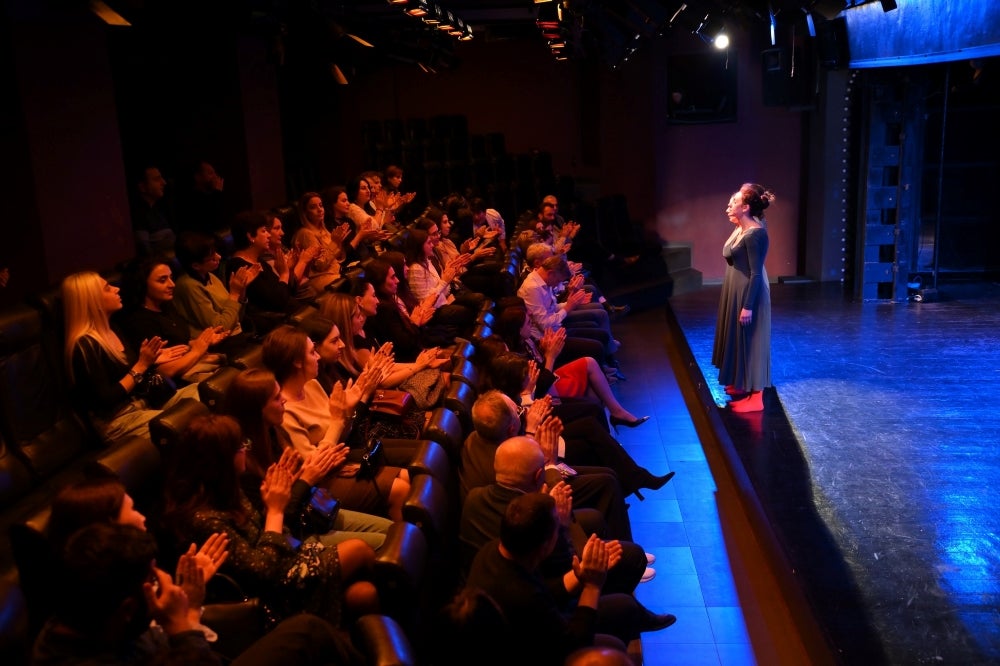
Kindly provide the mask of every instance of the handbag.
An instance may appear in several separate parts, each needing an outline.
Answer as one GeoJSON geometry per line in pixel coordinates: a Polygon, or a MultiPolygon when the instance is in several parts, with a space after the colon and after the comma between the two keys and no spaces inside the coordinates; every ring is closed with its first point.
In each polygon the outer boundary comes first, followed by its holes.
{"type": "Polygon", "coordinates": [[[359,476],[363,478],[375,479],[386,463],[385,452],[381,439],[371,439],[367,445],[364,453],[361,458],[359,476]]]}
{"type": "Polygon", "coordinates": [[[335,522],[340,508],[339,500],[329,494],[327,490],[321,487],[313,487],[309,502],[304,508],[300,516],[297,538],[303,540],[309,536],[325,534],[333,531],[335,522]]]}
{"type": "Polygon", "coordinates": [[[161,409],[175,395],[177,390],[172,380],[158,372],[150,372],[146,374],[144,381],[140,385],[140,393],[138,397],[144,399],[148,406],[154,409],[161,409]]]}
{"type": "Polygon", "coordinates": [[[398,417],[402,417],[406,412],[410,410],[413,404],[413,398],[411,394],[406,391],[390,389],[379,389],[374,396],[370,408],[371,410],[380,414],[398,417]]]}

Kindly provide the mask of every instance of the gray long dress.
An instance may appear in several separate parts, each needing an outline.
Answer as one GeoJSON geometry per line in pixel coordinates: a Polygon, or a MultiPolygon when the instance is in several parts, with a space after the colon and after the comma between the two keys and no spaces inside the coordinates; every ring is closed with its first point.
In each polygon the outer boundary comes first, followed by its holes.
{"type": "Polygon", "coordinates": [[[719,383],[725,385],[733,385],[745,391],[759,391],[771,385],[770,341],[771,333],[771,314],[769,285],[764,263],[769,244],[766,228],[753,228],[737,240],[738,234],[734,232],[723,246],[723,256],[728,264],[724,278],[720,299],[713,350],[712,362],[719,370],[719,383]],[[750,325],[741,325],[738,320],[742,308],[754,312],[750,325]]]}

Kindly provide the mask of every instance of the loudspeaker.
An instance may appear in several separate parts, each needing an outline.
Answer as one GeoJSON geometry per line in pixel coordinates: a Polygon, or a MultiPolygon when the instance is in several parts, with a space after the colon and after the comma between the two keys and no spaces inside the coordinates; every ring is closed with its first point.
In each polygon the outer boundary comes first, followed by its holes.
{"type": "Polygon", "coordinates": [[[820,65],[830,69],[839,69],[847,66],[850,60],[847,36],[847,26],[845,17],[839,17],[833,20],[816,23],[816,38],[820,65]]]}

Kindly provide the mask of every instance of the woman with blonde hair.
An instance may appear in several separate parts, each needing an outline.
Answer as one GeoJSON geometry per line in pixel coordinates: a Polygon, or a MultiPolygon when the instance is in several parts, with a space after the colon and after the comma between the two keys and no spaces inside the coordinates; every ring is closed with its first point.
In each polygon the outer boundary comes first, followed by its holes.
{"type": "Polygon", "coordinates": [[[79,407],[85,410],[99,435],[106,443],[114,443],[131,435],[148,436],[148,422],[166,408],[184,397],[198,397],[196,383],[174,391],[168,381],[156,372],[158,364],[171,362],[185,353],[183,346],[167,348],[160,337],[145,338],[137,351],[127,345],[112,326],[111,315],[123,308],[119,290],[96,272],[86,271],[69,275],[63,280],[62,288],[65,328],[65,359],[75,399],[79,407]]]}

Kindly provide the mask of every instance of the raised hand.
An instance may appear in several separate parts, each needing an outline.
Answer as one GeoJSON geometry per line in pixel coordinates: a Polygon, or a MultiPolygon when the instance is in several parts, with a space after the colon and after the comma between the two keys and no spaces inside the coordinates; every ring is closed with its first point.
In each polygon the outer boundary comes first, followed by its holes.
{"type": "Polygon", "coordinates": [[[566,329],[562,327],[548,329],[545,331],[539,345],[541,351],[545,358],[546,366],[549,370],[553,369],[555,361],[561,353],[565,345],[566,337],[566,329]]]}
{"type": "MultiPolygon", "coordinates": [[[[194,555],[196,562],[202,573],[205,582],[209,581],[215,574],[228,557],[229,553],[228,548],[229,541],[226,533],[213,533],[194,555]]],[[[189,551],[195,547],[193,543],[189,551]]]]}
{"type": "Polygon", "coordinates": [[[611,569],[621,561],[623,552],[623,548],[619,540],[606,540],[605,542],[608,554],[608,569],[611,569]]]}
{"type": "Polygon", "coordinates": [[[178,561],[175,576],[176,583],[186,594],[188,602],[190,608],[198,608],[203,605],[205,597],[205,578],[203,569],[199,566],[195,549],[195,544],[191,544],[187,552],[181,555],[178,561]]]}
{"type": "Polygon", "coordinates": [[[540,372],[536,361],[533,359],[528,362],[527,375],[525,381],[525,385],[524,392],[533,396],[534,394],[540,372]]]}
{"type": "Polygon", "coordinates": [[[300,470],[299,477],[312,487],[325,478],[333,471],[343,465],[346,460],[349,449],[344,443],[338,443],[321,446],[307,459],[300,470]]]}
{"type": "Polygon", "coordinates": [[[572,488],[564,481],[559,481],[555,486],[548,490],[548,494],[555,500],[555,507],[556,515],[560,523],[564,527],[568,527],[572,518],[572,488]]]}
{"type": "Polygon", "coordinates": [[[282,514],[290,498],[291,487],[293,480],[292,475],[285,469],[274,463],[268,468],[261,486],[261,495],[267,510],[282,514]]]}
{"type": "Polygon", "coordinates": [[[186,354],[190,349],[189,345],[184,345],[182,344],[169,347],[161,347],[156,357],[155,364],[165,364],[175,360],[186,354]]]}
{"type": "Polygon", "coordinates": [[[606,579],[609,561],[606,543],[595,534],[592,534],[585,545],[582,557],[574,556],[573,569],[578,579],[583,583],[602,587],[606,579]]]}
{"type": "Polygon", "coordinates": [[[551,414],[552,408],[551,396],[547,395],[532,402],[525,415],[525,432],[534,433],[537,440],[538,429],[542,422],[551,414]]]}
{"type": "Polygon", "coordinates": [[[245,295],[247,287],[261,273],[262,267],[260,263],[240,267],[230,276],[229,285],[230,292],[235,293],[242,299],[245,295]]]}
{"type": "Polygon", "coordinates": [[[147,368],[158,362],[159,356],[165,344],[163,340],[157,336],[150,338],[144,339],[140,346],[139,355],[139,362],[147,368]]]}
{"type": "Polygon", "coordinates": [[[549,416],[539,425],[534,438],[538,441],[546,460],[546,464],[555,464],[557,461],[558,447],[558,441],[563,429],[561,420],[557,417],[553,416],[549,416]]]}
{"type": "Polygon", "coordinates": [[[192,626],[188,618],[189,603],[186,592],[179,586],[175,585],[169,574],[159,569],[154,567],[153,572],[156,579],[156,585],[150,582],[143,583],[143,592],[150,615],[164,630],[170,636],[181,632],[190,630],[192,626]]]}

